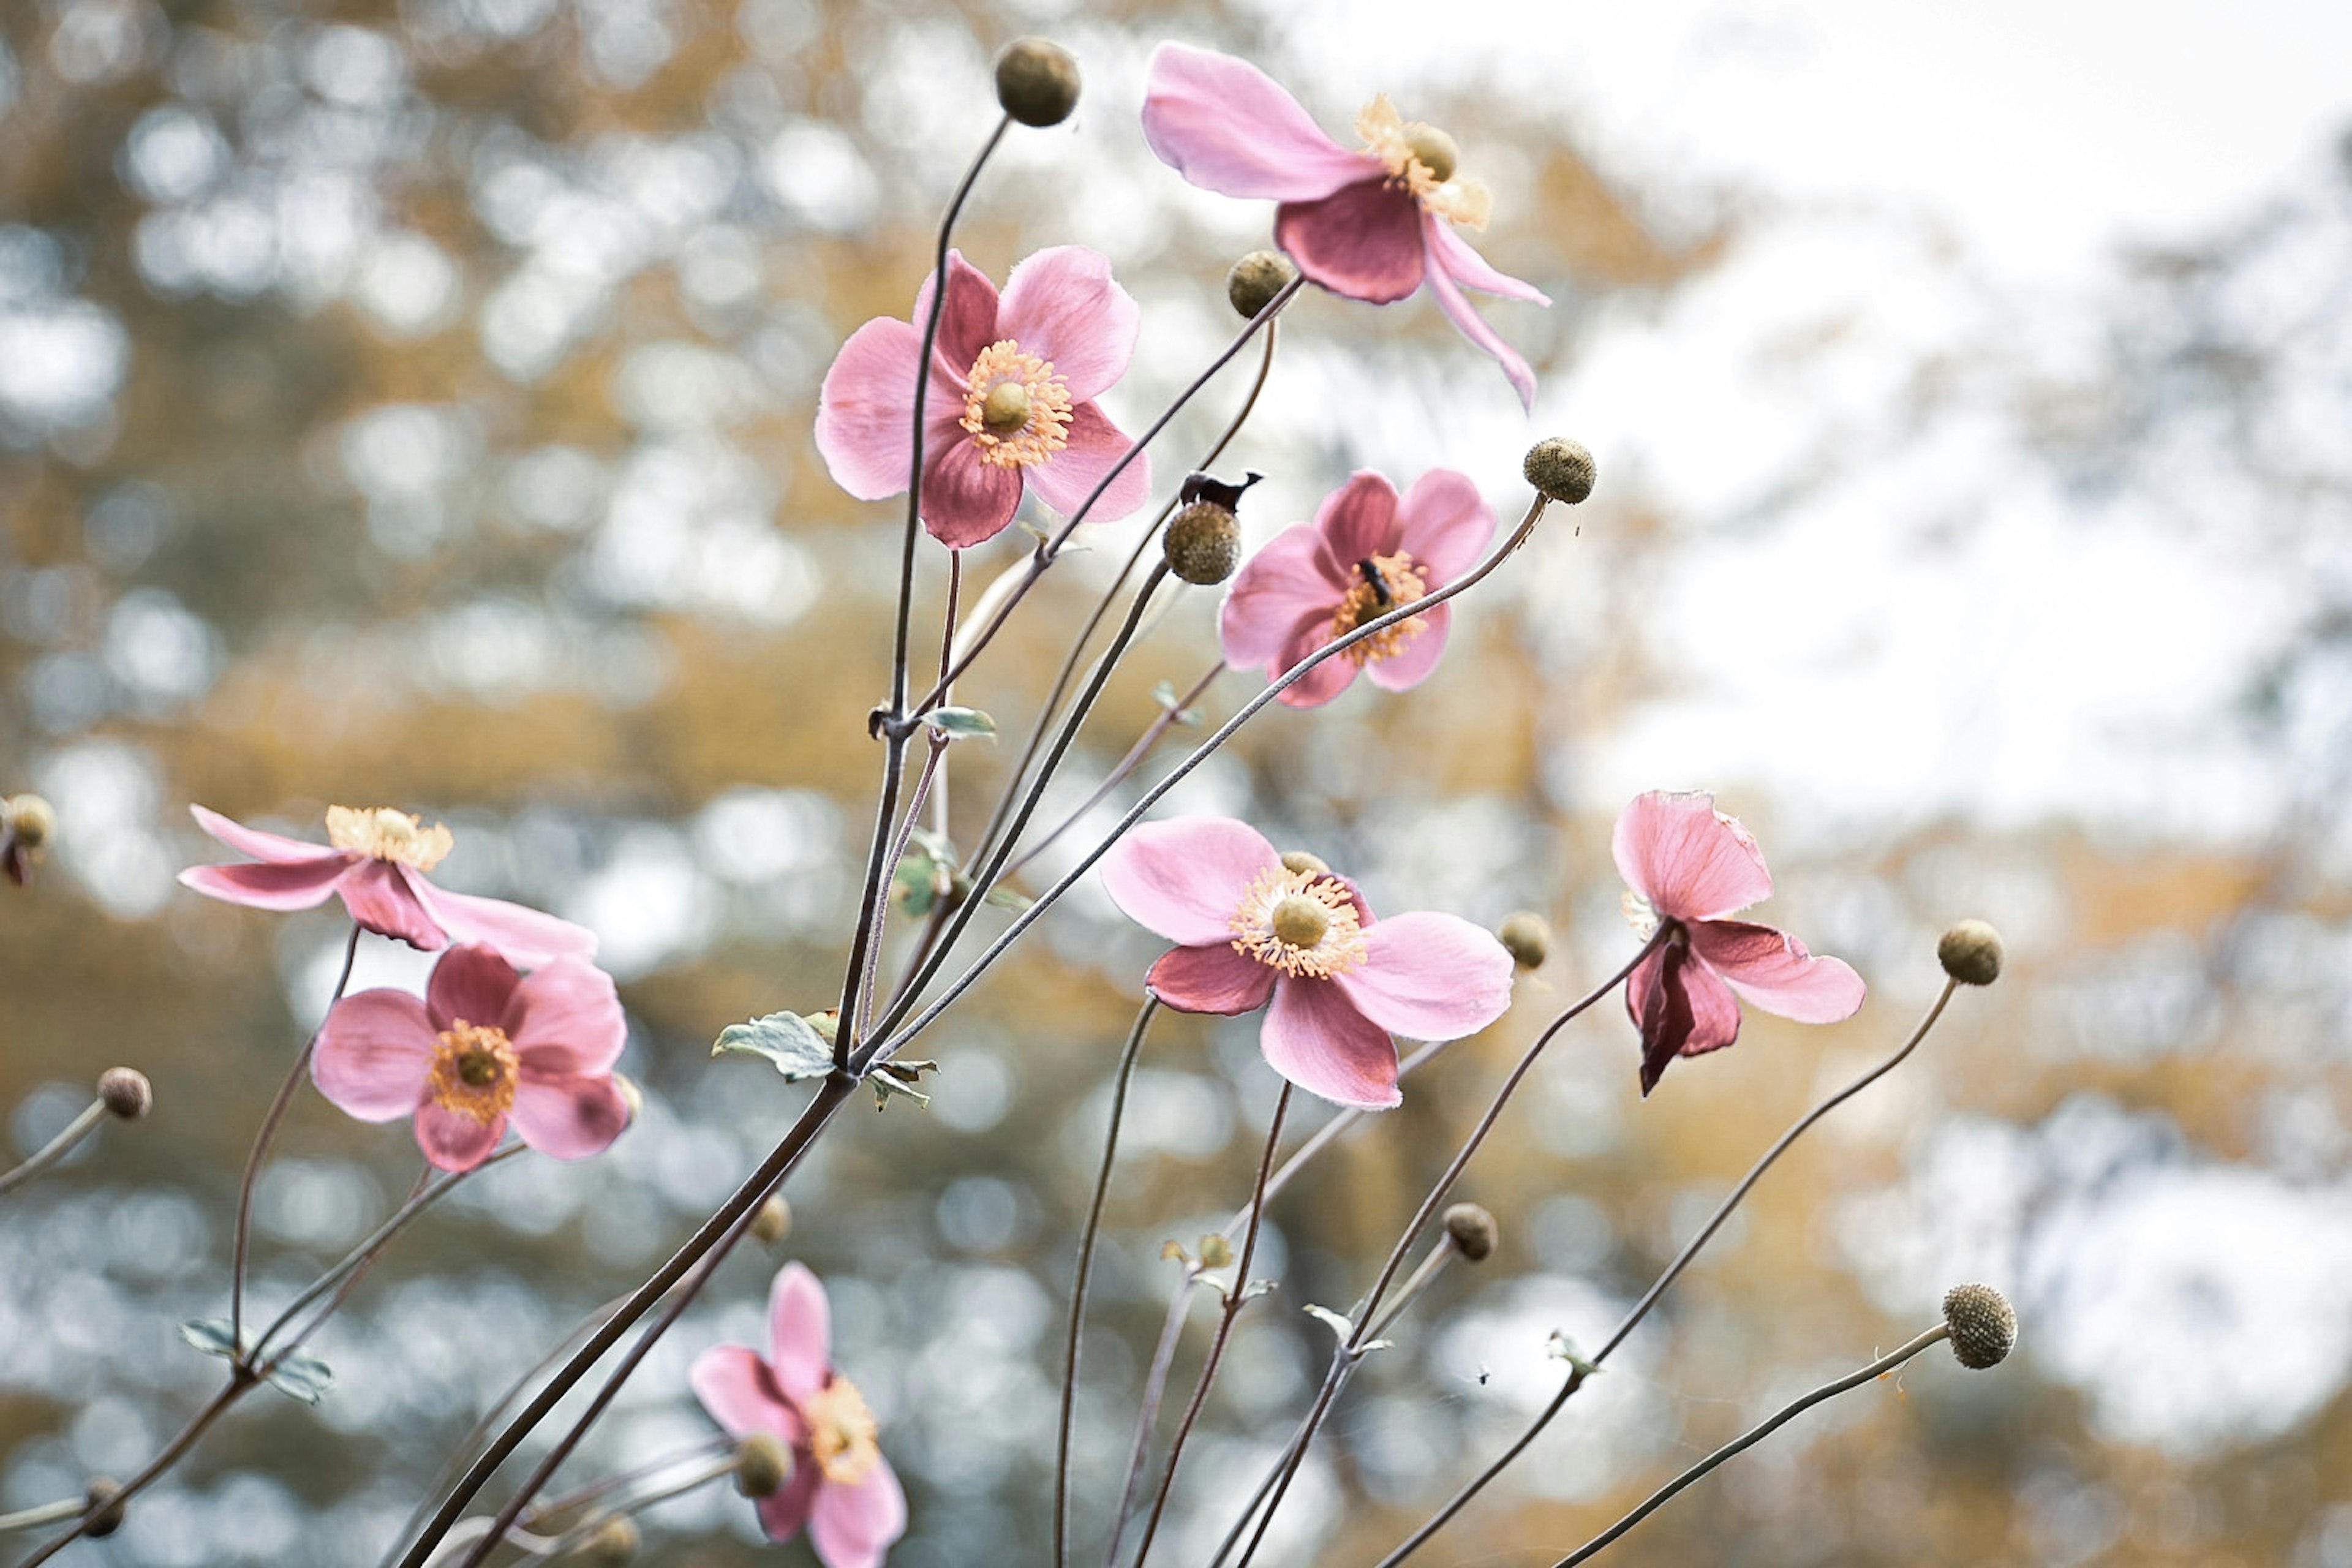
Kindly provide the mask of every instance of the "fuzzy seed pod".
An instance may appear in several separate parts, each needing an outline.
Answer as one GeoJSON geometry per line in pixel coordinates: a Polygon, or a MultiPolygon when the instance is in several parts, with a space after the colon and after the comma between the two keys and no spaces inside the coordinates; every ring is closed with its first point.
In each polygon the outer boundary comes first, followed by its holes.
{"type": "Polygon", "coordinates": [[[1944,1297],[1943,1310],[1955,1357],[1965,1366],[1977,1371],[1990,1368],[2003,1361],[2014,1347],[2018,1330],[2016,1313],[2002,1294],[1993,1287],[1976,1282],[1953,1287],[1944,1297]]]}
{"type": "Polygon", "coordinates": [[[1507,917],[1496,931],[1497,937],[1520,971],[1534,971],[1547,961],[1552,934],[1549,922],[1541,915],[1529,911],[1517,911],[1507,917]]]}
{"type": "Polygon", "coordinates": [[[762,1244],[772,1247],[791,1233],[792,1215],[789,1205],[781,1196],[771,1196],[758,1208],[751,1224],[751,1234],[762,1244]]]}
{"type": "Polygon", "coordinates": [[[1066,50],[1043,39],[1026,37],[1011,44],[999,55],[994,71],[1000,104],[1012,118],[1031,127],[1046,127],[1059,123],[1070,115],[1079,96],[1080,81],[1076,61],[1066,50]]]}
{"type": "Polygon", "coordinates": [[[795,1467],[792,1454],[781,1440],[771,1434],[756,1433],[745,1436],[738,1445],[735,1483],[738,1491],[746,1498],[760,1499],[771,1496],[789,1481],[795,1467]]]}
{"type": "Polygon", "coordinates": [[[1949,977],[1962,984],[1979,986],[1990,985],[1998,978],[2003,964],[2003,946],[1997,930],[1983,921],[1965,920],[1948,930],[1939,940],[1937,953],[1940,963],[1949,977]]]}
{"type": "Polygon", "coordinates": [[[1597,471],[1592,455],[1579,443],[1558,437],[1549,437],[1536,444],[1527,454],[1522,470],[1530,486],[1550,499],[1571,505],[1582,502],[1591,494],[1597,471]]]}
{"type": "Polygon", "coordinates": [[[85,1489],[84,1510],[99,1510],[84,1531],[85,1536],[94,1539],[102,1539],[118,1531],[124,1521],[125,1505],[112,1501],[121,1490],[120,1485],[110,1478],[100,1477],[91,1479],[85,1489]]]}
{"type": "Polygon", "coordinates": [[[97,1082],[96,1094],[111,1114],[123,1121],[134,1121],[143,1116],[152,1108],[153,1095],[151,1082],[145,1075],[135,1068],[118,1067],[105,1070],[97,1082]]]}
{"type": "Polygon", "coordinates": [[[1203,500],[1183,508],[1171,521],[1163,538],[1163,548],[1170,569],[1182,581],[1198,585],[1212,585],[1227,580],[1238,566],[1241,553],[1241,534],[1234,513],[1228,508],[1203,500]]]}
{"type": "Polygon", "coordinates": [[[1465,1259],[1473,1263],[1481,1262],[1491,1255],[1497,1241],[1498,1228],[1494,1215],[1483,1206],[1469,1203],[1459,1203],[1447,1207],[1443,1215],[1443,1223],[1449,1237],[1465,1259]]]}
{"type": "Polygon", "coordinates": [[[1227,283],[1229,303],[1244,320],[1254,320],[1274,298],[1297,279],[1297,268],[1287,257],[1277,251],[1263,249],[1245,254],[1229,270],[1227,283]]]}

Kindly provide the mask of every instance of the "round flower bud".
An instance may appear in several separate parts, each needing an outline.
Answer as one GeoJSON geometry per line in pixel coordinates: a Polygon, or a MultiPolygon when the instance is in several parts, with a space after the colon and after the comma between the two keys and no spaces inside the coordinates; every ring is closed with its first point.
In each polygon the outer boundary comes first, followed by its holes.
{"type": "Polygon", "coordinates": [[[1329,875],[1330,871],[1328,865],[1319,858],[1308,852],[1298,850],[1282,852],[1279,858],[1286,870],[1295,873],[1303,873],[1318,877],[1329,875]]]}
{"type": "Polygon", "coordinates": [[[5,815],[7,829],[18,847],[28,853],[37,853],[46,847],[54,837],[58,828],[55,810],[44,797],[30,793],[16,795],[0,804],[0,815],[5,815]]]}
{"type": "Polygon", "coordinates": [[[1234,309],[1245,320],[1254,320],[1276,295],[1297,279],[1297,267],[1280,251],[1262,249],[1245,255],[1230,268],[1227,279],[1228,299],[1234,309]]]}
{"type": "Polygon", "coordinates": [[[635,1558],[642,1542],[639,1527],[626,1515],[614,1515],[602,1521],[581,1545],[570,1554],[584,1564],[594,1564],[598,1568],[616,1568],[635,1558]]]}
{"type": "Polygon", "coordinates": [[[1444,1211],[1443,1222],[1448,1236],[1465,1260],[1475,1263],[1483,1261],[1492,1254],[1497,1239],[1497,1224],[1492,1214],[1481,1205],[1460,1202],[1444,1211]]]}
{"type": "Polygon", "coordinates": [[[124,1521],[124,1505],[113,1501],[121,1490],[120,1485],[110,1478],[98,1477],[90,1479],[85,1489],[84,1510],[98,1510],[83,1533],[89,1538],[101,1539],[115,1533],[124,1521]]]}
{"type": "Polygon", "coordinates": [[[138,1069],[118,1066],[106,1070],[97,1081],[96,1095],[113,1115],[123,1121],[134,1121],[147,1113],[152,1107],[153,1094],[150,1079],[138,1069]]]}
{"type": "Polygon", "coordinates": [[[1543,916],[1531,911],[1517,911],[1507,917],[1496,930],[1496,936],[1520,971],[1534,971],[1546,963],[1552,936],[1551,929],[1543,916]]]}
{"type": "Polygon", "coordinates": [[[1067,51],[1045,40],[1029,37],[1010,44],[997,58],[995,71],[998,99],[1008,116],[1028,126],[1044,127],[1058,124],[1070,115],[1079,96],[1080,80],[1076,62],[1067,51]]]}
{"type": "Polygon", "coordinates": [[[2015,1312],[2002,1294],[1991,1286],[1970,1282],[1951,1288],[1943,1299],[1943,1311],[1955,1357],[1965,1366],[1977,1371],[1990,1368],[2003,1361],[2014,1347],[2018,1328],[2015,1312]]]}
{"type": "Polygon", "coordinates": [[[1948,929],[1940,939],[1937,951],[1939,962],[1949,977],[1962,984],[1979,986],[1991,984],[2000,973],[2004,951],[1999,932],[1985,921],[1966,919],[1948,929]]]}
{"type": "Polygon", "coordinates": [[[751,1223],[751,1232],[761,1244],[772,1247],[790,1234],[792,1224],[792,1214],[789,1205],[780,1196],[770,1196],[756,1212],[751,1223]]]}
{"type": "Polygon", "coordinates": [[[1223,582],[1234,573],[1241,556],[1241,534],[1234,513],[1227,508],[1204,500],[1183,508],[1170,523],[1163,538],[1164,553],[1171,570],[1182,581],[1198,585],[1210,585],[1223,582]]]}
{"type": "Polygon", "coordinates": [[[1579,504],[1591,494],[1596,472],[1593,457],[1581,444],[1559,437],[1549,437],[1537,443],[1527,454],[1522,469],[1528,483],[1546,497],[1568,504],[1579,504]]]}
{"type": "Polygon", "coordinates": [[[735,1484],[740,1495],[758,1500],[773,1494],[790,1480],[795,1466],[791,1452],[776,1436],[755,1432],[744,1437],[737,1446],[735,1484]]]}

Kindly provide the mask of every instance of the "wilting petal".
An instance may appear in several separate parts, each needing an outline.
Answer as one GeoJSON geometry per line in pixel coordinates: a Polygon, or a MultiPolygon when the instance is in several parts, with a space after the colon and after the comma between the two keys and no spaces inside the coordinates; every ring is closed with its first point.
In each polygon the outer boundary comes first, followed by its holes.
{"type": "Polygon", "coordinates": [[[603,1074],[618,1058],[625,1042],[625,1020],[611,976],[578,959],[562,958],[533,973],[514,989],[501,1024],[525,1063],[549,1072],[603,1074]]]}
{"type": "Polygon", "coordinates": [[[1612,836],[1612,852],[1620,872],[1633,889],[1648,899],[1661,916],[1689,921],[1717,920],[1770,896],[1772,884],[1762,856],[1743,827],[1716,813],[1711,794],[1650,792],[1635,798],[1620,816],[1612,836]]]}
{"type": "Polygon", "coordinates": [[[1261,1033],[1261,1047],[1269,1064],[1286,1079],[1318,1096],[1342,1105],[1371,1110],[1390,1109],[1401,1102],[1396,1049],[1387,1032],[1362,1016],[1339,986],[1328,980],[1286,979],[1278,984],[1261,1033]]]}
{"type": "Polygon", "coordinates": [[[1331,584],[1319,563],[1323,552],[1322,539],[1314,523],[1297,523],[1285,529],[1247,561],[1235,576],[1220,614],[1220,637],[1226,663],[1240,668],[1265,666],[1279,658],[1304,624],[1328,625],[1345,590],[1331,584]]]}
{"type": "Polygon", "coordinates": [[[1655,1086],[1667,1065],[1678,1056],[1695,1056],[1729,1046],[1737,1039],[1740,1020],[1737,1004],[1728,989],[1681,943],[1670,942],[1643,960],[1628,979],[1628,1007],[1643,1037],[1642,1090],[1645,1098],[1655,1086]]]}
{"type": "Polygon", "coordinates": [[[689,1384],[707,1413],[732,1437],[763,1433],[777,1436],[790,1447],[802,1440],[805,1428],[801,1417],[785,1401],[766,1363],[749,1348],[734,1345],[710,1347],[696,1358],[689,1370],[689,1384]]]}
{"type": "Polygon", "coordinates": [[[630,1117],[627,1100],[609,1074],[551,1073],[540,1069],[528,1059],[522,1064],[511,1113],[516,1131],[528,1145],[551,1157],[563,1160],[582,1159],[604,1151],[626,1129],[630,1117]]]}
{"type": "Polygon", "coordinates": [[[348,1114],[368,1121],[388,1121],[414,1112],[425,1092],[437,1035],[422,999],[407,992],[373,988],[344,998],[331,1009],[320,1028],[311,1064],[313,1080],[324,1097],[348,1114]]]}
{"type": "Polygon", "coordinates": [[[1802,942],[1774,929],[1741,921],[1720,921],[1698,922],[1690,928],[1690,943],[1697,956],[1717,973],[1740,997],[1773,1014],[1804,1023],[1831,1023],[1853,1016],[1864,999],[1866,988],[1860,976],[1845,963],[1833,957],[1811,955],[1802,942]]]}
{"type": "MultiPolygon", "coordinates": [[[[1029,485],[1045,502],[1066,518],[1073,516],[1093,490],[1128,453],[1132,444],[1093,403],[1081,403],[1072,409],[1066,447],[1043,462],[1024,470],[1029,485]]],[[[1150,497],[1149,456],[1139,453],[1118,474],[1087,514],[1089,521],[1114,521],[1136,512],[1150,497]]]]}
{"type": "Polygon", "coordinates": [[[1017,510],[1023,489],[1018,469],[982,462],[977,444],[966,437],[935,448],[928,458],[920,510],[927,531],[950,548],[965,548],[986,542],[1010,523],[1017,510]]]}
{"type": "Polygon", "coordinates": [[[1085,246],[1062,246],[1036,252],[1013,267],[997,310],[997,333],[1016,340],[1023,351],[1051,362],[1076,402],[1091,401],[1122,376],[1130,363],[1139,328],[1139,308],[1129,292],[1112,279],[1109,258],[1085,246]]]}
{"type": "Polygon", "coordinates": [[[280,912],[315,907],[332,894],[357,858],[331,851],[322,858],[300,862],[263,862],[189,868],[178,875],[182,884],[208,896],[245,906],[280,912]]]}
{"type": "Polygon", "coordinates": [[[1367,664],[1364,673],[1376,685],[1389,690],[1402,691],[1417,685],[1434,670],[1445,648],[1450,628],[1451,603],[1437,605],[1416,618],[1423,629],[1392,656],[1367,664]]]}
{"type": "Polygon", "coordinates": [[[448,943],[446,931],[419,899],[405,874],[409,868],[390,861],[362,858],[338,882],[337,890],[355,921],[366,929],[406,942],[425,952],[437,952],[448,943]]]}
{"type": "Polygon", "coordinates": [[[491,948],[470,944],[450,948],[436,963],[427,983],[425,1004],[435,1031],[450,1028],[461,1020],[478,1026],[502,1027],[520,980],[516,969],[491,948]]]}
{"type": "Polygon", "coordinates": [[[1482,1029],[1502,1016],[1510,1005],[1513,963],[1508,952],[1491,933],[1467,921],[1442,912],[1408,912],[1365,930],[1365,961],[1359,968],[1336,975],[1332,981],[1365,1017],[1387,1032],[1423,1041],[1452,1040],[1482,1029]]]}
{"type": "Polygon", "coordinates": [[[854,1486],[830,1482],[819,1487],[808,1524],[812,1543],[825,1568],[878,1568],[889,1545],[903,1534],[907,1522],[907,1507],[902,1489],[887,1461],[877,1458],[875,1468],[854,1486]]]}
{"type": "Polygon", "coordinates": [[[1132,830],[1106,854],[1098,868],[1103,886],[1116,905],[1131,919],[1158,934],[1187,947],[1205,947],[1231,941],[1231,921],[1249,884],[1260,874],[1279,865],[1279,856],[1263,837],[1244,824],[1227,818],[1194,816],[1146,824],[1132,830]]]}
{"type": "Polygon", "coordinates": [[[1265,1004],[1272,994],[1276,970],[1225,945],[1178,947],[1165,954],[1151,967],[1147,983],[1153,993],[1168,1006],[1186,1012],[1233,1016],[1253,1011],[1265,1004]]]}
{"type": "Polygon", "coordinates": [[[806,1267],[794,1260],[780,1269],[772,1285],[770,1304],[771,1366],[777,1387],[790,1399],[803,1402],[823,1390],[830,1375],[829,1304],[822,1285],[806,1267]]]}
{"type": "Polygon", "coordinates": [[[1509,300],[1549,307],[1551,301],[1539,289],[1493,268],[1456,231],[1454,225],[1435,213],[1424,213],[1426,239],[1432,262],[1460,285],[1509,300]]]}
{"type": "Polygon", "coordinates": [[[508,1118],[502,1113],[486,1123],[477,1121],[471,1115],[447,1110],[433,1100],[417,1106],[413,1125],[417,1142],[429,1163],[445,1171],[457,1172],[473,1169],[494,1153],[505,1131],[508,1118]]]}
{"type": "Polygon", "coordinates": [[[1428,570],[1429,587],[1440,587],[1461,577],[1480,559],[1493,540],[1498,519],[1467,476],[1450,469],[1433,468],[1417,479],[1397,503],[1397,544],[1428,570]]]}
{"type": "Polygon", "coordinates": [[[1276,241],[1308,279],[1343,297],[1376,304],[1395,302],[1415,292],[1428,271],[1418,203],[1408,193],[1391,186],[1382,174],[1346,186],[1318,200],[1285,204],[1276,209],[1276,241]]]}
{"type": "MultiPolygon", "coordinates": [[[[919,349],[919,329],[907,322],[878,317],[859,327],[845,343],[823,382],[814,428],[815,442],[835,483],[857,500],[876,500],[904,492],[909,478],[913,388],[919,349]]],[[[929,401],[940,400],[936,384],[929,401]]]]}
{"type": "Polygon", "coordinates": [[[1386,171],[1378,159],[1341,148],[1321,131],[1295,99],[1255,67],[1230,56],[1170,42],[1156,49],[1150,65],[1142,121],[1146,140],[1157,155],[1194,184],[1226,195],[1286,200],[1312,198],[1386,171]]]}
{"type": "MultiPolygon", "coordinates": [[[[1344,654],[1325,659],[1283,690],[1277,700],[1289,707],[1306,709],[1320,706],[1332,700],[1352,682],[1360,667],[1344,654]]],[[[1282,677],[1334,640],[1329,623],[1308,621],[1296,627],[1286,647],[1267,668],[1269,680],[1282,677]]]]}
{"type": "Polygon", "coordinates": [[[203,806],[192,804],[189,810],[202,830],[231,847],[263,862],[285,865],[305,864],[328,859],[340,859],[347,864],[356,857],[346,851],[294,839],[247,826],[203,806]]]}
{"type": "Polygon", "coordinates": [[[566,956],[585,960],[595,952],[598,938],[585,927],[507,900],[451,892],[431,884],[421,873],[402,868],[418,900],[453,941],[488,944],[516,966],[536,967],[566,956]]]}
{"type": "MultiPolygon", "coordinates": [[[[1536,387],[1535,375],[1524,358],[1500,337],[1472,307],[1455,279],[1447,273],[1440,258],[1433,258],[1427,269],[1427,282],[1441,309],[1468,341],[1497,361],[1527,409],[1531,409],[1536,387]]],[[[1444,221],[1424,214],[1424,222],[1433,228],[1444,221]]]]}
{"type": "Polygon", "coordinates": [[[1391,552],[1399,547],[1398,493],[1391,482],[1377,471],[1360,470],[1323,500],[1314,524],[1325,546],[1324,571],[1350,587],[1359,578],[1359,562],[1377,554],[1391,552]]]}

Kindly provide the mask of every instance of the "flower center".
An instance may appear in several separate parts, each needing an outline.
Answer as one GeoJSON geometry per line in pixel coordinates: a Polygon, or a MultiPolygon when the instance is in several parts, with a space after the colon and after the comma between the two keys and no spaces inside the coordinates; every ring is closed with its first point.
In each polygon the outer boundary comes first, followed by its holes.
{"type": "Polygon", "coordinates": [[[1024,468],[1045,462],[1065,447],[1074,404],[1066,381],[1055,372],[1051,363],[1021,350],[1016,341],[1003,340],[982,351],[968,376],[965,412],[960,426],[972,436],[982,461],[999,467],[1024,468]]]}
{"type": "Polygon", "coordinates": [[[1375,98],[1358,118],[1356,130],[1365,142],[1367,152],[1388,165],[1391,182],[1406,190],[1425,207],[1454,223],[1479,230],[1485,229],[1491,211],[1491,195],[1478,181],[1455,179],[1459,158],[1458,146],[1447,132],[1423,122],[1404,122],[1384,94],[1375,98]]]}
{"type": "Polygon", "coordinates": [[[429,1079],[433,1099],[442,1109],[468,1117],[485,1126],[509,1111],[514,1102],[519,1074],[519,1055],[504,1032],[499,1028],[477,1026],[458,1018],[449,1029],[439,1032],[429,1079]]]}
{"type": "MultiPolygon", "coordinates": [[[[1394,553],[1370,556],[1357,563],[1356,579],[1333,614],[1330,637],[1335,641],[1402,605],[1412,604],[1427,595],[1425,573],[1407,552],[1394,553]]],[[[1343,656],[1360,668],[1394,656],[1425,629],[1424,618],[1413,616],[1347,648],[1343,656]]]]}
{"type": "Polygon", "coordinates": [[[857,1388],[835,1373],[824,1388],[803,1403],[802,1413],[809,1426],[812,1453],[827,1481],[852,1486],[864,1479],[878,1462],[877,1425],[857,1388]]]}
{"type": "Polygon", "coordinates": [[[455,840],[444,824],[425,827],[418,817],[387,807],[358,808],[330,806],[325,816],[329,840],[334,847],[383,860],[408,865],[420,871],[431,871],[449,853],[455,840]]]}
{"type": "Polygon", "coordinates": [[[1319,979],[1352,971],[1364,963],[1366,944],[1355,902],[1348,886],[1337,877],[1274,866],[1263,871],[1249,884],[1229,922],[1234,950],[1291,975],[1319,979]]]}

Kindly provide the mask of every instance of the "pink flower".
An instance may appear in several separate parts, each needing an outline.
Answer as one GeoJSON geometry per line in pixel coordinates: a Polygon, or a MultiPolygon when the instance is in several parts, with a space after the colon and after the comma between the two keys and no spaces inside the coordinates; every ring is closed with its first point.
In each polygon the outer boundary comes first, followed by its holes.
{"type": "MultiPolygon", "coordinates": [[[[1026,483],[1046,504],[1069,516],[1132,445],[1092,400],[1123,375],[1132,355],[1140,317],[1133,299],[1111,279],[1108,258],[1084,247],[1060,247],[1034,253],[1014,268],[1002,298],[987,278],[951,251],[946,304],[929,367],[921,514],[930,533],[951,548],[964,548],[991,539],[1012,521],[1026,483]]],[[[923,329],[937,278],[919,290],[911,322],[877,317],[857,329],[844,346],[824,381],[814,437],[835,481],[859,500],[880,500],[907,490],[910,467],[912,407],[923,329]]],[[[1150,491],[1148,459],[1139,455],[1108,489],[1091,515],[1103,521],[1125,517],[1142,505],[1150,491]]]]}
{"type": "Polygon", "coordinates": [[[1497,360],[1526,405],[1533,401],[1534,377],[1527,363],[1484,322],[1461,291],[1464,284],[1500,297],[1549,305],[1541,291],[1494,269],[1453,230],[1457,224],[1483,231],[1491,202],[1482,184],[1454,177],[1459,153],[1450,135],[1426,124],[1403,122],[1385,97],[1376,97],[1356,121],[1364,150],[1346,150],[1324,134],[1296,100],[1255,68],[1229,55],[1163,43],[1151,58],[1142,120],[1146,140],[1159,157],[1196,185],[1233,197],[1276,199],[1276,238],[1307,278],[1344,297],[1380,304],[1402,300],[1425,283],[1444,312],[1474,344],[1497,360]]]}
{"type": "Polygon", "coordinates": [[[764,1361],[750,1348],[725,1344],[704,1352],[690,1368],[689,1383],[708,1413],[733,1437],[771,1434],[793,1451],[793,1471],[783,1486],[758,1502],[759,1516],[771,1540],[787,1541],[807,1527],[817,1556],[826,1568],[874,1568],[905,1530],[908,1508],[898,1481],[877,1446],[877,1426],[858,1390],[829,1363],[829,1306],[822,1285],[803,1264],[786,1263],[773,1280],[770,1303],[771,1355],[764,1361]]]}
{"type": "Polygon", "coordinates": [[[191,805],[197,825],[221,842],[255,858],[257,863],[197,867],[181,872],[183,884],[214,898],[255,908],[282,911],[311,908],[338,894],[357,924],[425,951],[438,951],[452,941],[487,942],[515,964],[531,966],[565,954],[584,959],[594,954],[597,938],[583,927],[506,901],[439,890],[425,877],[453,847],[449,829],[392,809],[331,806],[326,815],[330,848],[247,827],[200,805],[191,805]]]}
{"type": "Polygon", "coordinates": [[[1339,1104],[1382,1110],[1400,1103],[1393,1033],[1426,1041],[1453,1039],[1482,1029],[1507,1010],[1513,966],[1507,951],[1486,931],[1454,916],[1417,911],[1379,923],[1354,886],[1307,856],[1281,856],[1251,826],[1224,817],[1191,816],[1142,826],[1118,843],[1101,862],[1102,881],[1116,904],[1138,923],[1181,944],[1153,964],[1148,985],[1164,1004],[1182,1011],[1237,1015],[1268,1005],[1260,1044],[1269,1064],[1291,1083],[1339,1104]]]}
{"type": "Polygon", "coordinates": [[[1645,940],[1665,923],[1669,937],[1637,965],[1627,984],[1627,1009],[1643,1035],[1642,1088],[1646,1097],[1672,1059],[1730,1047],[1739,1032],[1740,1014],[1733,994],[1778,1016],[1806,1023],[1830,1023],[1851,1016],[1864,1000],[1865,984],[1850,966],[1834,957],[1812,957],[1801,942],[1772,928],[1723,918],[1770,896],[1773,885],[1759,850],[1739,822],[1715,810],[1711,794],[1652,792],[1635,798],[1616,823],[1612,846],[1616,864],[1632,889],[1625,900],[1628,917],[1645,940]]]}
{"type": "MultiPolygon", "coordinates": [[[[1465,475],[1434,468],[1423,476],[1401,500],[1389,479],[1363,470],[1326,499],[1313,523],[1296,524],[1276,536],[1241,569],[1222,610],[1221,633],[1225,659],[1235,667],[1263,666],[1273,680],[1316,650],[1401,604],[1412,603],[1446,585],[1474,564],[1493,537],[1498,521],[1465,475]]],[[[1375,684],[1393,691],[1410,689],[1433,670],[1446,642],[1451,605],[1441,604],[1329,658],[1280,694],[1279,701],[1297,708],[1316,707],[1333,700],[1362,669],[1375,684]]]]}
{"type": "Polygon", "coordinates": [[[625,1044],[625,1020],[611,978],[580,959],[561,957],[525,978],[488,946],[453,946],[435,966],[424,998],[389,988],[364,991],[340,1001],[321,1026],[312,1066],[313,1079],[326,1099],[362,1121],[384,1121],[413,1115],[415,1134],[428,1161],[446,1171],[470,1170],[494,1152],[510,1120],[525,1143],[561,1160],[600,1153],[631,1120],[628,1103],[611,1070],[625,1044]]]}

